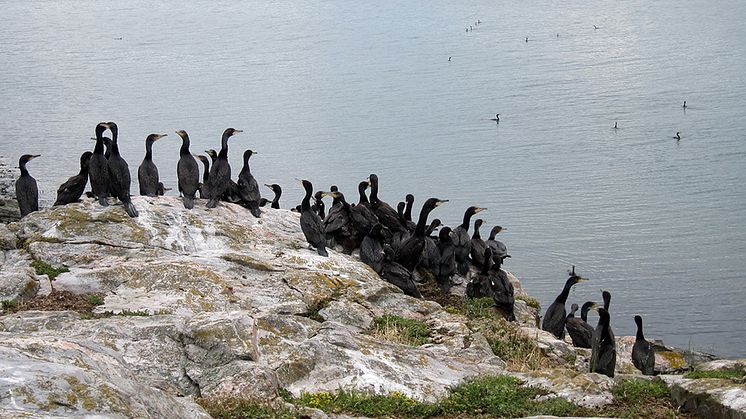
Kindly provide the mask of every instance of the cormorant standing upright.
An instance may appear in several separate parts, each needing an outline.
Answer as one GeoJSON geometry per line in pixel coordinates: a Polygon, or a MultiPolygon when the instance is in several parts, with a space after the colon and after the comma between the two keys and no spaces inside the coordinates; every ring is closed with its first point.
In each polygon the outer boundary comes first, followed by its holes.
{"type": "Polygon", "coordinates": [[[203,178],[202,182],[198,184],[198,189],[200,193],[200,199],[206,199],[207,197],[206,187],[207,181],[209,177],[210,165],[210,161],[207,156],[201,155],[196,156],[202,163],[204,167],[203,178]]]}
{"type": "Polygon", "coordinates": [[[456,271],[455,252],[455,248],[452,237],[452,231],[450,227],[443,227],[439,232],[438,252],[439,254],[437,264],[431,266],[437,282],[440,288],[445,292],[449,292],[451,287],[450,282],[450,278],[456,271]]]}
{"type": "Polygon", "coordinates": [[[542,330],[548,331],[555,335],[558,339],[562,340],[564,338],[565,332],[566,313],[565,304],[570,291],[574,284],[588,280],[575,274],[575,270],[573,265],[572,271],[564,286],[562,291],[548,308],[545,314],[542,324],[542,330]]]}
{"type": "Polygon", "coordinates": [[[343,194],[337,190],[321,194],[324,196],[330,196],[338,203],[333,205],[328,214],[322,223],[324,231],[327,237],[332,239],[336,243],[342,245],[344,254],[351,254],[355,248],[359,246],[363,238],[357,231],[351,219],[351,211],[352,207],[347,202],[343,194]]]}
{"type": "Polygon", "coordinates": [[[193,209],[196,193],[199,188],[199,168],[198,164],[190,152],[190,138],[185,130],[179,130],[175,133],[181,138],[182,142],[179,153],[180,157],[177,164],[177,184],[179,192],[182,196],[183,204],[186,209],[193,209]]]}
{"type": "MultiPolygon", "coordinates": [[[[602,293],[602,298],[604,303],[603,307],[610,315],[610,307],[611,295],[609,291],[603,290],[602,293]]],[[[615,336],[613,330],[609,324],[608,328],[609,332],[612,337],[612,339],[615,339],[615,336]]]]}
{"type": "Polygon", "coordinates": [[[457,268],[460,275],[466,275],[469,270],[468,264],[469,260],[469,256],[471,249],[471,238],[468,233],[471,217],[475,214],[487,209],[474,206],[470,206],[465,212],[462,224],[454,230],[454,243],[457,268]]]}
{"type": "Polygon", "coordinates": [[[437,248],[436,238],[431,236],[434,230],[438,228],[441,224],[441,220],[436,218],[432,220],[425,233],[425,248],[423,252],[423,256],[420,262],[420,267],[428,269],[432,271],[432,266],[437,262],[439,255],[437,248]]]}
{"type": "MultiPolygon", "coordinates": [[[[477,219],[474,223],[474,231],[471,238],[471,259],[476,268],[481,268],[485,262],[484,257],[485,253],[485,249],[488,248],[487,244],[481,237],[479,230],[483,223],[483,219],[477,219]]],[[[492,252],[489,253],[492,255],[492,252]]]]}
{"type": "Polygon", "coordinates": [[[643,333],[643,325],[641,316],[637,315],[634,318],[637,327],[636,338],[631,355],[634,366],[645,375],[654,375],[655,357],[655,353],[652,344],[646,340],[643,333]]]}
{"type": "Polygon", "coordinates": [[[418,222],[414,234],[401,244],[395,256],[395,261],[403,266],[410,271],[414,271],[419,263],[422,257],[425,245],[425,235],[427,227],[427,220],[430,213],[437,207],[449,201],[435,198],[430,198],[424,203],[420,212],[418,222]]]}
{"type": "Polygon", "coordinates": [[[403,216],[404,220],[404,224],[409,232],[413,232],[416,228],[416,224],[412,223],[412,211],[415,198],[412,194],[407,194],[405,198],[406,206],[403,216]]]}
{"type": "Polygon", "coordinates": [[[249,160],[251,156],[258,153],[254,152],[251,150],[246,150],[243,155],[243,166],[239,174],[237,183],[238,187],[238,192],[244,205],[248,208],[254,217],[259,218],[261,215],[261,211],[259,207],[261,196],[258,183],[251,173],[250,169],[249,160]]]}
{"type": "Polygon", "coordinates": [[[110,193],[110,185],[108,163],[108,157],[104,155],[104,141],[103,134],[105,130],[109,128],[105,122],[101,122],[95,127],[96,143],[93,153],[89,162],[89,174],[92,192],[95,198],[98,199],[100,205],[104,206],[108,205],[107,199],[110,193]]]}
{"type": "Polygon", "coordinates": [[[280,185],[278,184],[266,184],[264,185],[274,192],[274,197],[271,203],[271,208],[276,209],[280,209],[280,206],[279,201],[282,194],[282,189],[280,185]]]}
{"type": "Polygon", "coordinates": [[[323,191],[317,191],[314,195],[314,203],[312,206],[312,210],[314,210],[322,221],[326,218],[325,205],[323,201],[323,191]]]}
{"type": "Polygon", "coordinates": [[[112,133],[112,151],[111,156],[108,161],[108,165],[110,180],[110,188],[115,197],[119,199],[123,204],[127,213],[131,217],[137,217],[139,214],[131,201],[130,192],[131,180],[129,168],[127,162],[121,157],[118,146],[118,126],[113,122],[106,122],[107,125],[112,133]]]}
{"type": "MultiPolygon", "coordinates": [[[[493,293],[492,292],[493,299],[497,307],[504,312],[508,321],[515,321],[514,306],[515,302],[514,293],[514,288],[508,277],[506,272],[501,269],[503,258],[497,258],[495,263],[490,267],[490,275],[493,293]]],[[[492,263],[486,253],[491,251],[488,246],[485,250],[485,265],[492,263]]],[[[492,257],[493,261],[496,258],[492,257]]]]}
{"type": "Polygon", "coordinates": [[[393,209],[390,205],[385,202],[380,200],[378,196],[379,188],[378,178],[376,174],[372,174],[369,176],[370,188],[371,186],[370,201],[371,207],[376,216],[378,217],[379,221],[393,233],[400,231],[402,229],[402,225],[400,221],[396,210],[393,209]]]}
{"type": "Polygon", "coordinates": [[[215,208],[223,195],[229,188],[231,180],[231,168],[228,159],[228,140],[234,135],[244,131],[231,128],[227,128],[222,135],[221,144],[221,149],[217,157],[216,157],[210,170],[208,179],[206,183],[207,187],[208,199],[207,208],[215,208]]]}
{"type": "Polygon", "coordinates": [[[597,326],[593,333],[591,346],[592,352],[590,363],[590,372],[603,374],[613,378],[615,373],[616,355],[616,349],[614,337],[609,332],[609,327],[610,317],[608,311],[603,308],[597,308],[599,315],[599,321],[597,326]]]}
{"type": "MultiPolygon", "coordinates": [[[[587,314],[589,310],[597,308],[596,302],[588,302],[584,303],[581,309],[581,318],[567,316],[566,321],[566,329],[573,342],[573,346],[583,348],[591,348],[591,341],[594,328],[587,323],[587,314]]],[[[575,303],[573,306],[577,306],[575,303]]]]}
{"type": "Polygon", "coordinates": [[[21,218],[34,211],[38,211],[38,189],[36,180],[29,173],[25,165],[30,161],[41,156],[25,154],[19,158],[19,167],[21,174],[15,184],[16,198],[19,206],[21,218]]]}
{"type": "Polygon", "coordinates": [[[89,167],[90,159],[93,153],[89,151],[85,151],[80,158],[80,169],[78,174],[71,177],[58,188],[57,193],[57,198],[53,206],[70,204],[71,203],[78,202],[84,191],[89,178],[89,167]]]}
{"type": "Polygon", "coordinates": [[[364,237],[360,246],[360,255],[361,261],[371,267],[374,271],[380,275],[383,267],[384,254],[382,245],[383,237],[381,232],[384,227],[379,223],[376,223],[364,237]]]}
{"type": "Polygon", "coordinates": [[[310,181],[306,180],[301,180],[306,193],[301,204],[301,213],[300,222],[302,230],[307,241],[311,246],[315,247],[319,255],[329,257],[325,247],[325,237],[322,228],[322,222],[318,214],[311,209],[310,199],[313,193],[313,187],[310,181]]]}
{"type": "Polygon", "coordinates": [[[145,143],[146,145],[146,154],[141,164],[138,169],[138,178],[140,191],[140,195],[152,197],[158,196],[158,191],[159,175],[158,170],[152,159],[152,147],[155,142],[164,137],[168,134],[151,134],[147,136],[145,143]]]}
{"type": "Polygon", "coordinates": [[[497,259],[503,259],[509,256],[507,252],[507,248],[505,244],[495,239],[496,235],[506,229],[500,226],[494,226],[491,231],[488,239],[485,243],[492,249],[493,257],[493,261],[497,262],[497,259]]]}

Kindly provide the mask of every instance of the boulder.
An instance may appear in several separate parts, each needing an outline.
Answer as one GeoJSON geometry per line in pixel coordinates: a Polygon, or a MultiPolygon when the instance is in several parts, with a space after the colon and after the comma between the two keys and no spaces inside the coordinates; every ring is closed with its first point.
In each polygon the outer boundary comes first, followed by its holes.
{"type": "Polygon", "coordinates": [[[697,416],[716,419],[722,418],[727,419],[746,419],[746,385],[724,379],[687,379],[679,375],[662,375],[661,377],[666,383],[671,391],[672,398],[677,405],[685,411],[695,413],[697,416]]]}

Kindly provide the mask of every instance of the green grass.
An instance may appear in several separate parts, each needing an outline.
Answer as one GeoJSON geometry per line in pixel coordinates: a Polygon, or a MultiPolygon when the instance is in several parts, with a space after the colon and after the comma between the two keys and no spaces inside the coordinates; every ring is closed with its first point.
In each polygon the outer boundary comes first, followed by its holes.
{"type": "Polygon", "coordinates": [[[339,414],[349,414],[372,417],[427,418],[435,416],[439,409],[437,405],[428,403],[423,403],[396,392],[386,395],[377,395],[354,391],[338,391],[334,393],[324,392],[302,394],[295,402],[301,405],[322,410],[328,413],[339,414]]]}
{"type": "Polygon", "coordinates": [[[743,378],[746,374],[742,371],[734,370],[714,370],[712,371],[695,371],[689,372],[684,375],[685,378],[696,379],[714,378],[723,379],[739,379],[743,378]]]}
{"type": "Polygon", "coordinates": [[[46,275],[49,277],[50,281],[56,279],[56,277],[62,273],[69,272],[69,269],[63,266],[56,268],[53,267],[49,264],[40,260],[41,259],[36,259],[30,264],[34,268],[37,275],[46,275]]]}
{"type": "Polygon", "coordinates": [[[535,309],[539,312],[541,312],[541,307],[540,303],[537,299],[530,297],[526,295],[518,295],[514,297],[516,300],[520,300],[524,301],[527,305],[529,307],[531,307],[535,309]]]}
{"type": "Polygon", "coordinates": [[[625,379],[616,384],[612,389],[612,394],[616,400],[626,402],[638,402],[659,399],[670,399],[670,392],[664,382],[658,379],[650,380],[643,380],[625,379]]]}
{"type": "Polygon", "coordinates": [[[3,300],[0,304],[1,304],[3,311],[13,311],[18,307],[18,303],[17,301],[9,300],[3,300]]]}
{"type": "Polygon", "coordinates": [[[102,305],[104,302],[103,296],[99,294],[88,294],[85,298],[88,303],[95,306],[102,305]]]}
{"type": "Polygon", "coordinates": [[[394,315],[383,315],[385,316],[374,318],[370,331],[372,335],[377,336],[386,340],[400,343],[411,346],[419,346],[429,342],[430,331],[428,326],[423,322],[394,315]]]}
{"type": "Polygon", "coordinates": [[[134,311],[126,309],[124,309],[116,313],[112,311],[105,311],[102,315],[103,317],[120,316],[124,316],[143,317],[150,316],[150,313],[146,310],[138,310],[134,311]]]}
{"type": "Polygon", "coordinates": [[[229,397],[227,398],[200,398],[196,400],[213,418],[220,419],[293,419],[299,417],[291,410],[279,405],[253,399],[229,397]]]}

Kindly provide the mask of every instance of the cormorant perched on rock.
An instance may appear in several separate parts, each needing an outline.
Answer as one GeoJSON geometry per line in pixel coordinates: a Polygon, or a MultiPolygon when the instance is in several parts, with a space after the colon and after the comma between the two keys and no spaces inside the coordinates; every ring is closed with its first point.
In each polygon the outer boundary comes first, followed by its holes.
{"type": "Polygon", "coordinates": [[[259,203],[261,196],[258,183],[251,173],[250,169],[249,160],[251,156],[258,153],[254,152],[251,150],[246,150],[243,155],[243,166],[239,174],[237,183],[238,187],[238,192],[242,200],[242,204],[248,208],[254,217],[259,218],[261,215],[261,211],[259,208],[259,203]]]}
{"type": "Polygon", "coordinates": [[[381,277],[390,283],[400,288],[407,295],[417,298],[423,298],[415,283],[412,272],[394,260],[394,251],[389,245],[384,245],[383,249],[385,255],[382,267],[381,277]]]}
{"type": "Polygon", "coordinates": [[[380,200],[378,196],[379,188],[378,177],[374,174],[369,175],[370,188],[371,186],[370,201],[371,207],[381,223],[393,233],[400,231],[402,229],[402,225],[400,221],[397,213],[390,205],[385,202],[380,200]]]}
{"type": "MultiPolygon", "coordinates": [[[[477,268],[481,268],[484,263],[485,250],[488,246],[484,240],[482,240],[479,230],[483,223],[483,219],[477,219],[474,223],[474,231],[471,238],[471,250],[470,250],[472,262],[477,268]]],[[[489,253],[492,255],[492,252],[489,253]]]]}
{"type": "Polygon", "coordinates": [[[416,228],[416,224],[412,220],[412,211],[415,198],[412,194],[407,194],[405,198],[406,206],[404,213],[403,212],[404,224],[409,232],[413,232],[416,228]]]}
{"type": "MultiPolygon", "coordinates": [[[[264,185],[274,192],[274,196],[273,200],[267,203],[271,202],[271,208],[276,209],[280,209],[280,206],[279,201],[282,194],[282,189],[280,185],[276,184],[266,184],[264,185]]],[[[264,205],[259,205],[262,206],[264,205]]]]}
{"type": "Polygon", "coordinates": [[[410,271],[414,271],[422,258],[425,245],[425,235],[427,227],[427,222],[430,212],[439,206],[448,201],[435,198],[430,198],[424,203],[420,212],[417,225],[413,235],[403,242],[396,252],[395,261],[403,266],[410,271]]]}
{"type": "Polygon", "coordinates": [[[234,135],[243,131],[232,128],[228,128],[223,133],[221,141],[221,148],[220,152],[213,162],[206,185],[209,200],[207,204],[207,208],[215,208],[223,195],[228,189],[231,182],[231,168],[228,159],[228,140],[234,135]]]}
{"type": "Polygon", "coordinates": [[[313,196],[314,200],[314,204],[311,206],[312,210],[316,212],[320,219],[323,220],[326,218],[325,205],[323,201],[323,191],[318,191],[313,196]]]}
{"type": "Polygon", "coordinates": [[[514,292],[514,288],[508,277],[506,272],[501,269],[503,258],[494,258],[486,254],[491,251],[488,246],[485,250],[485,265],[491,263],[490,259],[497,261],[490,267],[490,275],[493,292],[492,296],[496,306],[504,312],[508,321],[515,321],[514,307],[515,303],[514,292]]]}
{"type": "Polygon", "coordinates": [[[609,332],[609,327],[610,317],[608,312],[603,308],[597,308],[599,315],[599,322],[593,333],[591,346],[592,352],[590,363],[590,372],[603,374],[613,378],[615,373],[616,355],[616,347],[614,338],[609,332]]]}
{"type": "Polygon", "coordinates": [[[182,196],[183,204],[186,209],[192,209],[194,206],[194,201],[196,194],[200,187],[199,180],[199,167],[197,162],[194,158],[190,151],[190,139],[186,131],[179,130],[175,133],[181,138],[182,142],[179,153],[180,157],[177,163],[177,183],[179,192],[182,196]]]}
{"type": "Polygon", "coordinates": [[[131,200],[130,194],[131,178],[129,168],[127,162],[121,157],[118,146],[118,126],[113,122],[106,122],[112,134],[112,151],[111,156],[108,161],[110,187],[112,194],[122,202],[127,213],[131,217],[136,217],[139,215],[131,200]]]}
{"type": "Polygon", "coordinates": [[[500,226],[496,226],[491,229],[489,237],[486,243],[492,250],[493,256],[493,261],[496,261],[498,258],[501,259],[508,257],[507,248],[504,243],[495,239],[496,235],[506,229],[500,226]]]}
{"type": "Polygon", "coordinates": [[[210,159],[203,155],[198,155],[197,157],[202,163],[204,167],[203,178],[202,182],[199,184],[198,189],[200,193],[200,199],[206,199],[207,197],[206,185],[209,177],[210,165],[210,159]]]}
{"type": "Polygon", "coordinates": [[[368,208],[372,208],[366,194],[366,190],[370,184],[369,181],[363,181],[358,184],[359,200],[358,205],[362,205],[368,207],[368,208]]]}
{"type": "Polygon", "coordinates": [[[218,155],[217,151],[213,149],[208,149],[210,150],[205,150],[205,151],[208,155],[210,158],[213,165],[214,165],[217,159],[218,155]]]}
{"type": "Polygon", "coordinates": [[[147,136],[145,143],[146,145],[146,154],[141,164],[138,169],[138,178],[140,191],[140,195],[153,197],[157,196],[157,191],[159,180],[159,173],[157,168],[152,159],[152,147],[155,142],[162,138],[167,136],[167,134],[151,134],[147,136]]]}
{"type": "Polygon", "coordinates": [[[89,162],[89,174],[92,192],[95,198],[98,199],[100,205],[104,206],[108,205],[107,199],[110,193],[110,185],[108,165],[108,158],[104,154],[104,146],[103,133],[108,127],[105,122],[101,122],[95,127],[96,143],[93,153],[89,162]]]}
{"type": "Polygon", "coordinates": [[[438,228],[441,224],[441,220],[436,218],[437,219],[432,220],[425,233],[425,248],[423,252],[423,256],[420,262],[420,267],[428,269],[432,271],[432,266],[437,263],[439,256],[437,248],[437,238],[431,236],[434,230],[438,228]]]}
{"type": "Polygon", "coordinates": [[[36,180],[29,173],[25,165],[30,161],[41,156],[25,154],[19,158],[19,167],[21,174],[15,183],[16,197],[19,206],[21,217],[22,218],[31,212],[38,211],[38,189],[36,180]]]}
{"type": "Polygon", "coordinates": [[[404,217],[404,213],[406,206],[406,202],[399,202],[397,205],[397,214],[400,225],[400,230],[394,233],[391,238],[390,243],[391,246],[394,251],[397,252],[402,243],[408,239],[411,235],[410,231],[406,226],[406,221],[404,217]]]}
{"type": "MultiPolygon", "coordinates": [[[[582,348],[591,348],[591,340],[594,328],[587,323],[587,314],[589,310],[597,308],[596,303],[590,301],[583,304],[581,311],[581,317],[579,318],[572,316],[572,312],[566,319],[566,328],[568,333],[572,340],[574,346],[582,348]]],[[[577,304],[573,304],[573,308],[577,308],[577,304]]]]}
{"type": "Polygon", "coordinates": [[[573,265],[572,271],[564,286],[563,290],[556,298],[546,311],[542,324],[542,330],[548,331],[555,335],[558,339],[563,340],[565,333],[565,329],[566,313],[565,304],[571,288],[577,283],[588,280],[575,274],[575,270],[573,265]]]}
{"type": "Polygon", "coordinates": [[[643,325],[641,316],[637,315],[634,318],[637,327],[636,338],[631,355],[634,366],[645,375],[654,375],[655,357],[654,347],[645,338],[643,332],[643,325]]]}
{"type": "Polygon", "coordinates": [[[437,264],[431,266],[431,268],[439,286],[444,292],[449,292],[451,287],[450,282],[450,278],[456,271],[455,252],[455,248],[452,237],[452,231],[450,227],[443,227],[439,233],[438,252],[439,254],[437,264]]]}
{"type": "Polygon", "coordinates": [[[475,214],[487,209],[474,206],[470,206],[465,212],[462,224],[454,230],[454,243],[457,268],[460,275],[466,275],[469,270],[468,264],[469,260],[469,256],[471,249],[471,238],[468,233],[471,217],[475,214]]]}
{"type": "Polygon", "coordinates": [[[382,245],[383,237],[381,233],[384,227],[380,223],[376,223],[371,229],[368,234],[365,235],[360,246],[360,255],[361,261],[371,267],[374,271],[380,275],[382,271],[384,256],[383,248],[382,245]]]}
{"type": "MultiPolygon", "coordinates": [[[[602,298],[604,303],[603,307],[610,315],[610,307],[611,295],[609,291],[604,290],[603,292],[602,290],[602,298]]],[[[608,328],[613,340],[615,337],[613,330],[609,324],[608,328]]]]}
{"type": "Polygon", "coordinates": [[[310,199],[313,193],[313,187],[310,181],[306,180],[301,180],[306,193],[301,204],[301,213],[300,222],[302,230],[307,241],[311,246],[315,247],[319,255],[327,257],[326,244],[324,233],[322,229],[322,221],[318,214],[311,209],[310,199]]]}
{"type": "Polygon", "coordinates": [[[70,204],[71,203],[78,202],[84,191],[88,180],[90,159],[93,153],[89,151],[87,151],[80,156],[80,170],[78,174],[71,177],[58,188],[57,193],[57,198],[53,206],[70,204]]]}
{"type": "Polygon", "coordinates": [[[337,190],[337,191],[326,192],[321,195],[326,196],[330,196],[338,203],[332,206],[327,216],[323,221],[323,229],[328,238],[331,237],[335,243],[342,245],[344,254],[351,254],[356,247],[358,247],[364,236],[358,233],[351,219],[351,206],[347,202],[343,194],[337,190]]]}
{"type": "Polygon", "coordinates": [[[473,299],[487,297],[492,295],[492,281],[490,277],[490,271],[492,254],[491,249],[486,248],[482,256],[485,260],[489,259],[488,263],[482,265],[478,274],[471,277],[470,281],[467,283],[465,292],[466,296],[473,299]]]}

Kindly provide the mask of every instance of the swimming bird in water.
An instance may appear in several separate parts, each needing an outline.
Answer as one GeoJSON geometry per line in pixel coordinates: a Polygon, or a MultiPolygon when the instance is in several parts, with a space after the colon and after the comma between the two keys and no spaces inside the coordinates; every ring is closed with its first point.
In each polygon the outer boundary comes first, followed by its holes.
{"type": "Polygon", "coordinates": [[[497,122],[498,124],[500,120],[499,116],[500,114],[498,113],[494,115],[496,116],[495,117],[490,119],[491,120],[497,122]]]}
{"type": "Polygon", "coordinates": [[[108,160],[104,153],[104,139],[103,134],[108,128],[105,122],[101,122],[95,127],[96,143],[93,153],[89,162],[89,176],[93,195],[98,200],[100,205],[104,206],[108,205],[107,199],[110,191],[109,181],[108,160]]]}
{"type": "Polygon", "coordinates": [[[526,43],[530,42],[529,41],[529,37],[526,37],[525,40],[526,43]]]}
{"type": "Polygon", "coordinates": [[[301,228],[308,243],[315,248],[318,254],[322,256],[328,257],[325,244],[325,237],[322,228],[322,221],[318,214],[312,210],[310,202],[313,191],[313,186],[311,182],[307,180],[301,180],[306,193],[301,203],[301,215],[300,220],[301,228]]]}
{"type": "Polygon", "coordinates": [[[19,158],[19,167],[21,174],[15,184],[16,197],[19,207],[21,218],[25,217],[26,215],[39,209],[38,202],[38,188],[36,180],[29,173],[25,165],[30,161],[41,156],[25,154],[19,158]]]}
{"type": "MultiPolygon", "coordinates": [[[[179,153],[180,157],[177,163],[177,186],[182,198],[183,204],[186,209],[193,209],[195,196],[200,187],[199,182],[199,167],[197,162],[194,158],[190,151],[190,139],[186,131],[179,130],[175,133],[181,138],[182,142],[179,153]]],[[[208,170],[206,165],[205,171],[208,170]]]]}
{"type": "Polygon", "coordinates": [[[427,227],[427,220],[431,212],[439,206],[449,201],[435,198],[430,198],[424,203],[420,212],[418,222],[414,234],[401,244],[396,253],[395,260],[397,262],[410,271],[414,271],[422,258],[425,246],[425,235],[427,227]]]}
{"type": "Polygon", "coordinates": [[[197,157],[202,163],[204,167],[203,178],[202,182],[198,184],[198,189],[200,193],[200,199],[206,199],[207,197],[206,187],[207,181],[209,177],[210,165],[210,159],[203,155],[199,155],[195,157],[197,157]]]}
{"type": "Polygon", "coordinates": [[[252,155],[259,154],[250,150],[245,150],[243,157],[244,164],[239,174],[237,183],[238,187],[238,192],[244,205],[248,208],[254,217],[259,218],[261,215],[261,211],[259,208],[259,203],[261,196],[258,183],[251,173],[249,161],[252,155]]]}
{"type": "MultiPolygon", "coordinates": [[[[589,310],[597,308],[596,302],[585,302],[581,309],[581,318],[573,317],[572,312],[566,319],[566,328],[568,333],[572,340],[574,346],[582,348],[591,348],[591,341],[594,328],[587,323],[587,314],[589,310]]],[[[576,309],[578,304],[573,304],[572,307],[576,309]]]]}
{"type": "Polygon", "coordinates": [[[597,308],[599,315],[599,322],[592,336],[592,353],[590,363],[590,372],[603,374],[613,378],[615,374],[616,354],[616,347],[613,335],[609,333],[609,329],[610,317],[608,312],[603,308],[597,308]]]}
{"type": "Polygon", "coordinates": [[[279,201],[282,194],[282,189],[280,185],[276,184],[266,184],[264,185],[274,192],[274,197],[272,201],[270,201],[271,205],[271,208],[276,209],[280,209],[280,206],[279,201]]]}
{"type": "Polygon", "coordinates": [[[451,62],[452,57],[450,56],[449,55],[448,61],[451,62]]]}
{"type": "Polygon", "coordinates": [[[233,136],[244,131],[232,128],[228,128],[224,132],[221,139],[221,149],[214,161],[206,183],[209,202],[207,204],[207,208],[215,208],[223,195],[230,186],[231,178],[231,168],[228,159],[228,140],[233,136]]]}
{"type": "Polygon", "coordinates": [[[80,169],[78,174],[71,177],[58,188],[57,193],[57,198],[53,206],[70,204],[78,201],[82,195],[87,184],[89,175],[89,165],[92,152],[87,151],[80,156],[80,169]]]}
{"type": "Polygon", "coordinates": [[[565,305],[566,301],[572,286],[580,282],[586,281],[587,279],[575,274],[575,268],[574,265],[564,286],[562,291],[548,308],[543,319],[542,326],[542,330],[548,331],[555,335],[558,339],[563,340],[565,333],[566,312],[565,305]]]}
{"type": "Polygon", "coordinates": [[[471,221],[471,217],[475,214],[487,209],[474,206],[471,206],[465,211],[462,224],[454,230],[454,239],[453,243],[455,247],[455,254],[458,271],[460,275],[466,275],[469,270],[468,264],[469,260],[469,256],[471,249],[471,238],[468,233],[471,221]]]}
{"type": "Polygon", "coordinates": [[[654,375],[655,357],[654,349],[651,343],[646,340],[643,333],[643,326],[641,316],[637,315],[634,318],[637,327],[636,338],[631,355],[634,366],[645,375],[654,375]]]}
{"type": "Polygon", "coordinates": [[[146,153],[144,158],[138,169],[138,178],[140,191],[140,195],[153,197],[157,196],[157,191],[159,180],[159,173],[157,168],[152,159],[152,147],[154,143],[162,138],[167,136],[167,134],[151,134],[147,136],[145,143],[146,145],[146,153]]]}
{"type": "Polygon", "coordinates": [[[615,121],[614,127],[613,127],[615,130],[618,129],[618,123],[615,121]]]}
{"type": "Polygon", "coordinates": [[[595,31],[596,30],[601,28],[596,25],[593,25],[595,31]]]}
{"type": "Polygon", "coordinates": [[[680,134],[680,132],[676,132],[676,135],[672,138],[677,139],[678,142],[681,139],[680,134]]]}
{"type": "Polygon", "coordinates": [[[686,109],[687,108],[686,99],[685,101],[684,99],[682,108],[686,109]]]}
{"type": "Polygon", "coordinates": [[[130,191],[131,179],[129,168],[127,162],[121,157],[118,146],[118,126],[113,122],[106,122],[112,134],[112,151],[111,156],[108,161],[109,176],[110,182],[110,187],[112,194],[122,202],[128,215],[133,218],[139,216],[138,212],[131,201],[130,191]]]}

